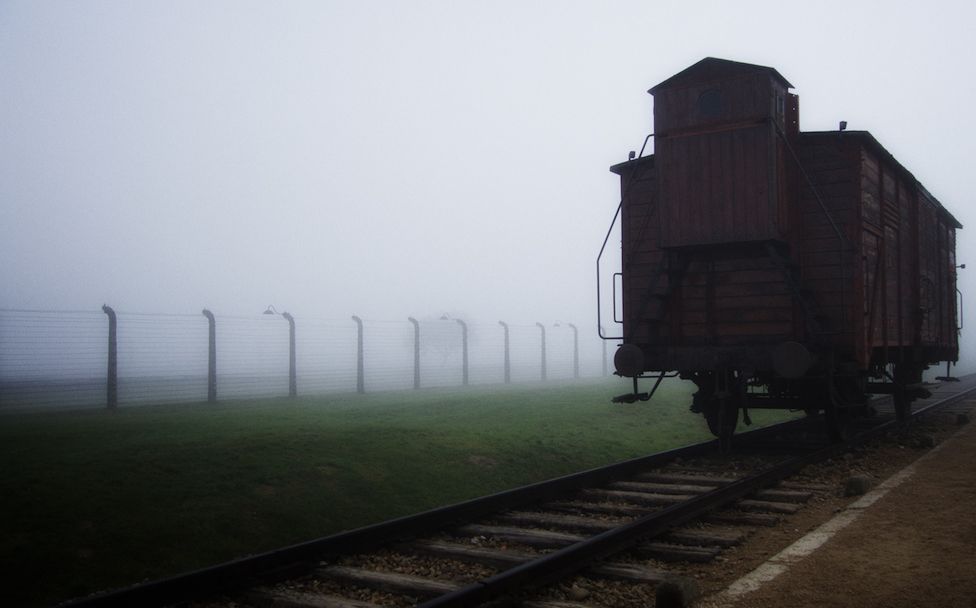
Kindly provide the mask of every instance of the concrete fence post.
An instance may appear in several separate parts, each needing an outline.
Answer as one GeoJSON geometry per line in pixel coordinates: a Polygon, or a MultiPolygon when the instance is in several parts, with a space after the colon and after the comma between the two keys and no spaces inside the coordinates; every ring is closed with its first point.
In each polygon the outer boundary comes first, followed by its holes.
{"type": "Polygon", "coordinates": [[[547,379],[546,344],[546,335],[545,326],[541,323],[537,322],[536,325],[541,329],[541,380],[546,381],[547,379]]]}
{"type": "Polygon", "coordinates": [[[282,317],[286,319],[289,325],[289,397],[297,397],[297,380],[296,357],[296,345],[295,322],[293,316],[287,312],[283,312],[282,317]]]}
{"type": "Polygon", "coordinates": [[[217,380],[216,357],[216,345],[215,318],[212,312],[207,309],[203,309],[202,314],[208,319],[208,370],[207,393],[207,402],[214,403],[217,399],[217,380]]]}
{"type": "Polygon", "coordinates": [[[508,324],[503,321],[499,321],[499,324],[504,328],[504,380],[505,384],[510,384],[511,382],[510,348],[510,336],[508,324]]]}
{"type": "Polygon", "coordinates": [[[466,323],[460,319],[455,319],[462,329],[462,384],[466,387],[469,383],[469,368],[468,345],[468,328],[466,323]]]}
{"type": "Polygon", "coordinates": [[[107,305],[103,305],[102,310],[108,317],[109,322],[108,343],[107,378],[106,394],[107,406],[108,410],[115,410],[118,405],[117,334],[117,316],[114,310],[107,305]]]}
{"type": "Polygon", "coordinates": [[[579,354],[578,331],[577,326],[569,322],[568,325],[573,331],[574,338],[573,349],[573,371],[575,379],[579,379],[580,375],[579,362],[579,354]]]}
{"type": "Polygon", "coordinates": [[[407,318],[414,325],[414,389],[419,389],[421,385],[420,380],[420,329],[418,320],[412,317],[407,318]]]}
{"type": "Polygon", "coordinates": [[[357,325],[357,393],[365,393],[364,368],[364,331],[363,322],[360,317],[353,315],[352,319],[357,325]]]}

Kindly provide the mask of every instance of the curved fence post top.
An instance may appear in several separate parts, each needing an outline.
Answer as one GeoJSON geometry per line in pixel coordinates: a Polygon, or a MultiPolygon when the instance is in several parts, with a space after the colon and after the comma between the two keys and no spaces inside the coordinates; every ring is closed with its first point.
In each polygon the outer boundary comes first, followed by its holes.
{"type": "Polygon", "coordinates": [[[420,325],[418,320],[413,317],[408,317],[408,321],[412,323],[414,327],[414,389],[419,389],[421,385],[420,376],[420,369],[421,365],[420,356],[420,325]]]}
{"type": "Polygon", "coordinates": [[[507,330],[509,326],[505,321],[501,321],[501,320],[497,322],[507,330]]]}
{"type": "Polygon", "coordinates": [[[117,339],[117,318],[115,310],[104,303],[101,310],[108,316],[108,337],[107,360],[106,387],[106,405],[109,410],[115,410],[118,405],[118,362],[117,339]]]}
{"type": "Polygon", "coordinates": [[[365,373],[364,350],[364,327],[362,318],[356,315],[352,315],[351,318],[357,325],[357,393],[365,393],[365,373]]]}
{"type": "Polygon", "coordinates": [[[207,402],[212,403],[217,402],[217,379],[216,356],[216,343],[215,316],[210,310],[205,308],[201,311],[208,321],[208,378],[207,384],[208,388],[208,393],[207,402]]]}
{"type": "Polygon", "coordinates": [[[295,321],[293,317],[289,312],[285,311],[280,314],[289,323],[289,397],[297,397],[297,365],[296,348],[295,325],[295,321]]]}
{"type": "Polygon", "coordinates": [[[541,329],[541,378],[543,381],[547,380],[546,342],[546,329],[544,324],[540,322],[535,323],[541,329]]]}

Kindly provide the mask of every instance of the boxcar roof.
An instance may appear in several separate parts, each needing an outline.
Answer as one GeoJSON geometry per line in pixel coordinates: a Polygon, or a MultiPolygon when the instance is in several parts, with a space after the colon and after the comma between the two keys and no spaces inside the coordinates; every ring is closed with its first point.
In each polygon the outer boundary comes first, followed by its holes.
{"type": "Polygon", "coordinates": [[[821,138],[834,137],[855,138],[877,155],[892,164],[908,179],[912,182],[939,208],[940,212],[946,216],[957,229],[961,229],[962,225],[942,204],[939,200],[931,194],[917,178],[885,149],[869,131],[821,131],[817,132],[800,132],[800,138],[821,138]]]}
{"type": "Polygon", "coordinates": [[[788,88],[794,87],[774,68],[711,57],[707,57],[654,86],[647,92],[653,95],[658,89],[687,82],[699,82],[721,78],[726,78],[733,74],[765,73],[775,78],[788,88]]]}
{"type": "MultiPolygon", "coordinates": [[[[834,138],[838,137],[853,138],[879,156],[895,166],[909,180],[915,185],[937,206],[939,210],[957,229],[962,229],[962,225],[942,204],[938,199],[931,194],[917,178],[885,149],[869,131],[820,131],[818,132],[801,132],[799,136],[806,139],[821,138],[834,138]]],[[[625,161],[611,166],[610,171],[619,175],[643,165],[654,166],[654,154],[625,161]]]]}
{"type": "Polygon", "coordinates": [[[621,175],[624,170],[635,168],[640,165],[647,164],[650,166],[654,166],[654,154],[628,160],[611,166],[609,170],[616,174],[621,175]]]}

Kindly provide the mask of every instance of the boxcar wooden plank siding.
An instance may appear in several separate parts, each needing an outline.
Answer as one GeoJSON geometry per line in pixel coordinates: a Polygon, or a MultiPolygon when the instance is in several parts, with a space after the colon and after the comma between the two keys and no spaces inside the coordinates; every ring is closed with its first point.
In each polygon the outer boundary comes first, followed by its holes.
{"type": "MultiPolygon", "coordinates": [[[[746,74],[730,77],[725,73],[713,79],[708,77],[683,84],[678,82],[661,83],[651,91],[655,96],[654,118],[656,127],[661,126],[660,132],[664,133],[685,130],[704,130],[720,128],[733,120],[745,123],[763,121],[769,113],[768,80],[764,75],[746,74]],[[734,93],[725,97],[717,110],[704,117],[699,109],[699,101],[703,93],[720,87],[734,93]]],[[[785,92],[785,81],[779,87],[785,92]]]]}
{"type": "Polygon", "coordinates": [[[658,155],[663,155],[668,161],[660,163],[661,179],[661,220],[664,228],[662,246],[673,247],[731,242],[738,239],[761,240],[778,237],[780,232],[774,221],[776,216],[771,210],[775,204],[774,192],[769,189],[773,171],[768,162],[769,130],[766,125],[694,137],[677,137],[664,139],[658,143],[658,155]]]}
{"type": "Polygon", "coordinates": [[[640,346],[649,370],[692,368],[706,361],[750,357],[747,368],[770,369],[769,346],[788,341],[831,349],[834,355],[863,369],[888,362],[931,361],[958,356],[955,301],[955,219],[868,132],[799,132],[798,97],[789,93],[789,83],[773,69],[711,59],[700,62],[651,89],[654,99],[655,154],[611,167],[620,176],[622,197],[623,331],[626,342],[640,346]]]}

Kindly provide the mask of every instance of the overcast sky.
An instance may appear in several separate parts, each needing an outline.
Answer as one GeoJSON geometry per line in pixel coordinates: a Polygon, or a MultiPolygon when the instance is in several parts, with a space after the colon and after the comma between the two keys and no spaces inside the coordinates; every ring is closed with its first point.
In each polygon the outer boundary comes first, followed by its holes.
{"type": "MultiPolygon", "coordinates": [[[[124,311],[254,313],[270,304],[299,316],[427,317],[445,312],[480,320],[573,321],[590,331],[595,324],[594,258],[619,199],[617,180],[607,169],[638,147],[653,125],[650,87],[708,55],[774,67],[797,87],[803,130],[835,129],[840,119],[856,130],[868,130],[970,229],[976,230],[973,202],[974,98],[972,26],[976,12],[972,2],[448,2],[38,1],[0,1],[0,308],[97,309],[104,302],[124,311]]],[[[960,233],[960,262],[976,263],[968,228],[960,233]]],[[[976,280],[963,273],[962,285],[976,303],[976,280]]]]}

